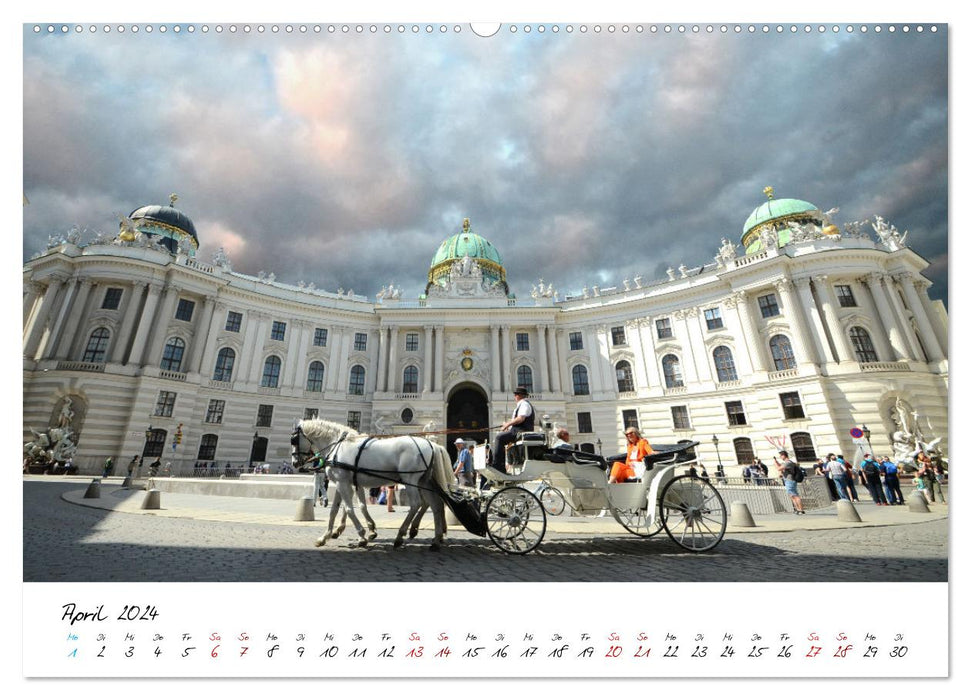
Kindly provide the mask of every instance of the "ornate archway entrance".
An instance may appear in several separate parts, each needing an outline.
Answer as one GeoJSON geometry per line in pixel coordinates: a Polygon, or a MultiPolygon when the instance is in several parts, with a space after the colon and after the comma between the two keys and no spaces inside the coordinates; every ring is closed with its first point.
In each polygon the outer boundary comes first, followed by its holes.
{"type": "Polygon", "coordinates": [[[457,454],[454,445],[454,439],[461,437],[467,440],[472,440],[479,444],[487,444],[489,437],[489,414],[487,397],[481,388],[474,384],[463,384],[454,389],[449,398],[446,413],[446,426],[449,431],[460,431],[448,433],[447,448],[454,463],[457,454]]]}

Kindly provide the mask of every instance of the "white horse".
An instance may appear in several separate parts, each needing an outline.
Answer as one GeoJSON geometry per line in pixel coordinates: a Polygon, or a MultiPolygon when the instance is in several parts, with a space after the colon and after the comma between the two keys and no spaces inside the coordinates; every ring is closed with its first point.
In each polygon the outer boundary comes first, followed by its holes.
{"type": "Polygon", "coordinates": [[[402,484],[421,494],[421,498],[408,499],[413,502],[394,542],[395,548],[402,545],[405,533],[425,503],[432,509],[435,520],[435,534],[432,545],[433,550],[440,547],[445,528],[443,497],[452,481],[449,456],[445,448],[421,437],[403,436],[375,439],[342,425],[320,419],[312,419],[299,422],[291,437],[294,465],[318,452],[323,457],[329,479],[335,483],[337,494],[332,508],[328,532],[315,543],[321,547],[333,534],[333,524],[339,504],[343,504],[359,535],[357,546],[365,547],[370,540],[351,506],[356,490],[363,505],[366,501],[362,491],[367,488],[390,484],[402,484]]]}

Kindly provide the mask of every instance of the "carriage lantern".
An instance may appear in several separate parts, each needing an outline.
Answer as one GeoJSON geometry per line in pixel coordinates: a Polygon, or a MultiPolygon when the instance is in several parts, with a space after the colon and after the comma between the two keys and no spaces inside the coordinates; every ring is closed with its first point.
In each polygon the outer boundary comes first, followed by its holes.
{"type": "Polygon", "coordinates": [[[712,443],[716,450],[716,456],[719,468],[721,467],[720,456],[720,451],[718,450],[719,440],[717,435],[713,435],[712,439],[712,443]]]}

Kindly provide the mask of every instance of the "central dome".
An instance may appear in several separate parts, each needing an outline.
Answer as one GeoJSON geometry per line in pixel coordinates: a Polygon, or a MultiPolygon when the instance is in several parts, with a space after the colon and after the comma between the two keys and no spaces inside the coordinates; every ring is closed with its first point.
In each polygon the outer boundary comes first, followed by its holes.
{"type": "Polygon", "coordinates": [[[178,195],[172,194],[170,198],[170,205],[147,205],[136,209],[129,214],[128,218],[137,230],[143,233],[159,237],[158,241],[174,254],[178,252],[179,244],[184,241],[187,245],[190,255],[194,256],[199,244],[195,226],[190,218],[181,211],[173,207],[178,195]]]}
{"type": "Polygon", "coordinates": [[[744,224],[741,241],[746,254],[752,254],[762,249],[761,233],[771,228],[777,233],[779,247],[786,245],[791,241],[791,233],[788,227],[789,222],[822,224],[822,213],[815,204],[802,200],[790,198],[774,199],[774,189],[767,186],[763,192],[769,199],[754,209],[744,224]]]}
{"type": "Polygon", "coordinates": [[[441,243],[432,259],[428,275],[428,285],[443,285],[449,281],[454,264],[467,258],[476,263],[481,271],[483,280],[489,283],[498,282],[505,286],[506,279],[505,270],[502,263],[502,258],[492,243],[472,230],[469,219],[465,218],[463,222],[462,230],[450,236],[441,243]]]}

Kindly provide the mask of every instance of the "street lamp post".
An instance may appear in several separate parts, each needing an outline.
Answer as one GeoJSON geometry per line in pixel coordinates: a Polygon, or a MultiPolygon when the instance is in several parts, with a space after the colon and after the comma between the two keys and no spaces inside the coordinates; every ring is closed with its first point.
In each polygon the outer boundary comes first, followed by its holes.
{"type": "Polygon", "coordinates": [[[717,435],[713,435],[712,439],[712,443],[716,450],[716,455],[718,464],[718,468],[722,467],[720,459],[720,451],[718,450],[719,440],[717,435]]]}
{"type": "Polygon", "coordinates": [[[596,442],[598,453],[601,457],[602,455],[602,443],[601,439],[598,438],[596,442]]]}
{"type": "Polygon", "coordinates": [[[861,427],[864,437],[867,443],[869,454],[870,452],[871,458],[873,455],[872,446],[870,442],[871,431],[864,423],[861,427]]]}

